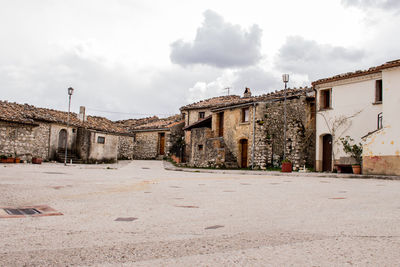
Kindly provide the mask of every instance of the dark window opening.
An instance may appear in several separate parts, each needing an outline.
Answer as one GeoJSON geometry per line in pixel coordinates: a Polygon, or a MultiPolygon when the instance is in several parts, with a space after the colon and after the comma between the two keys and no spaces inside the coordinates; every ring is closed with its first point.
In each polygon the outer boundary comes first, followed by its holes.
{"type": "Polygon", "coordinates": [[[98,136],[97,143],[101,144],[105,144],[105,137],[98,136]]]}
{"type": "Polygon", "coordinates": [[[242,111],[242,120],[240,121],[244,122],[248,122],[249,120],[249,108],[247,107],[248,108],[243,108],[242,111]]]}
{"type": "Polygon", "coordinates": [[[75,133],[76,133],[76,129],[72,129],[72,132],[75,133]]]}
{"type": "Polygon", "coordinates": [[[136,133],[133,133],[133,137],[132,135],[133,139],[133,142],[136,142],[136,133]]]}
{"type": "Polygon", "coordinates": [[[320,93],[320,109],[326,109],[331,108],[331,89],[327,89],[329,90],[321,90],[320,93]]]}
{"type": "Polygon", "coordinates": [[[375,87],[375,103],[381,103],[383,98],[382,84],[382,80],[376,80],[375,87]]]}
{"type": "Polygon", "coordinates": [[[205,117],[205,112],[199,112],[199,119],[204,119],[205,117]]]}
{"type": "Polygon", "coordinates": [[[198,150],[201,151],[203,150],[203,145],[198,145],[198,150]]]}
{"type": "Polygon", "coordinates": [[[224,112],[220,112],[222,113],[218,113],[218,135],[219,137],[223,137],[224,131],[224,112]]]}

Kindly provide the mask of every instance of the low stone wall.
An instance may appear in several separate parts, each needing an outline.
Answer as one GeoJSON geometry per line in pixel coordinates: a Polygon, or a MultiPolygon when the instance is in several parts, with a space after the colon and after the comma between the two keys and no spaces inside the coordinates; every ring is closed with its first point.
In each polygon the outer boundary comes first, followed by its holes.
{"type": "Polygon", "coordinates": [[[12,155],[13,157],[17,156],[24,160],[30,161],[32,157],[39,157],[45,160],[49,160],[49,142],[50,128],[49,124],[41,123],[37,126],[22,124],[4,122],[0,121],[0,155],[12,155]]]}

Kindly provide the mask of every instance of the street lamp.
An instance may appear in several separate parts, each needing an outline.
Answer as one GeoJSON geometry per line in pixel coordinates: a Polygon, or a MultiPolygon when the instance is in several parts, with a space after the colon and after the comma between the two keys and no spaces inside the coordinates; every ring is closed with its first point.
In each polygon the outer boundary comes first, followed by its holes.
{"type": "Polygon", "coordinates": [[[67,131],[65,143],[65,153],[64,164],[66,167],[67,163],[67,150],[68,134],[69,127],[70,111],[71,97],[73,93],[74,89],[71,87],[68,88],[69,102],[68,108],[67,123],[67,131]]]}
{"type": "Polygon", "coordinates": [[[289,74],[283,74],[282,77],[282,79],[285,85],[284,94],[284,154],[283,158],[285,161],[286,157],[286,136],[287,120],[286,103],[286,96],[287,84],[289,81],[289,74]]]}

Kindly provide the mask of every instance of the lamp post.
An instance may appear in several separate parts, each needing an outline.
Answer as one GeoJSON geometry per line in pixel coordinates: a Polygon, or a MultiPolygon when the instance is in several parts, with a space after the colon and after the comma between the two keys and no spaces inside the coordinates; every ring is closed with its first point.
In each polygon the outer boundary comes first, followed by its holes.
{"type": "Polygon", "coordinates": [[[74,89],[71,87],[68,88],[69,102],[68,108],[67,123],[67,131],[65,143],[65,155],[64,164],[66,167],[67,163],[67,151],[68,135],[69,125],[70,115],[70,111],[71,97],[73,93],[74,89]]]}
{"type": "Polygon", "coordinates": [[[283,158],[285,161],[286,157],[286,136],[287,120],[286,103],[286,96],[287,84],[289,81],[289,74],[283,74],[282,77],[282,79],[285,85],[284,94],[284,154],[283,158]]]}

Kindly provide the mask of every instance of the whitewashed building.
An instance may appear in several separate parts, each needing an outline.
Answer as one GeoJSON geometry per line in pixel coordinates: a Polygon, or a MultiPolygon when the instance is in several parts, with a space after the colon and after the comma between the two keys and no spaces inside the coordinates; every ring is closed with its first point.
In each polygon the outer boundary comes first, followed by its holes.
{"type": "Polygon", "coordinates": [[[400,120],[395,116],[400,110],[400,60],[396,60],[362,71],[357,71],[319,80],[312,83],[317,92],[316,141],[316,171],[331,171],[339,166],[349,166],[355,162],[348,154],[344,153],[340,138],[350,136],[355,142],[363,144],[363,174],[377,174],[400,175],[400,120]]]}

